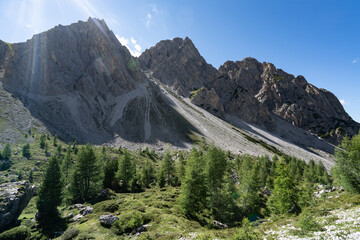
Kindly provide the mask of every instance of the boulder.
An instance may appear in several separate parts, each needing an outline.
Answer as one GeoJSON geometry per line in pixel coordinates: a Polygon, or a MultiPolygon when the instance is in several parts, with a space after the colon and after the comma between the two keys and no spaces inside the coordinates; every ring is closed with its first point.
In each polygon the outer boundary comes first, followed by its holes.
{"type": "Polygon", "coordinates": [[[0,185],[0,232],[1,232],[15,225],[17,219],[30,200],[34,194],[34,190],[32,185],[27,181],[21,181],[15,182],[7,183],[0,185]]]}
{"type": "Polygon", "coordinates": [[[84,216],[89,215],[87,214],[92,214],[93,212],[93,208],[89,206],[83,208],[81,208],[79,212],[84,216]]]}
{"type": "Polygon", "coordinates": [[[105,227],[111,227],[114,222],[119,219],[118,217],[114,216],[111,214],[107,215],[100,215],[99,221],[101,222],[99,223],[105,227]]]}
{"type": "Polygon", "coordinates": [[[73,221],[75,222],[80,220],[80,219],[84,217],[83,215],[79,214],[77,214],[77,215],[73,217],[73,221]]]}
{"type": "Polygon", "coordinates": [[[223,229],[228,228],[228,225],[215,220],[213,222],[213,226],[214,228],[223,229]]]}

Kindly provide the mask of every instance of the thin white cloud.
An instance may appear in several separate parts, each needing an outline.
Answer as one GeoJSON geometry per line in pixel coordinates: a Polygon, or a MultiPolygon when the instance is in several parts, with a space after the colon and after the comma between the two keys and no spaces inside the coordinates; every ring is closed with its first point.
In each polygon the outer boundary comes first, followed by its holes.
{"type": "Polygon", "coordinates": [[[149,13],[147,13],[147,19],[145,24],[148,29],[150,26],[151,21],[152,17],[153,16],[149,13]]]}
{"type": "Polygon", "coordinates": [[[342,105],[348,105],[349,103],[344,100],[345,99],[341,99],[339,100],[342,105]]]}
{"type": "Polygon", "coordinates": [[[156,5],[154,4],[150,4],[148,5],[152,8],[152,12],[157,13],[159,13],[159,10],[158,10],[156,5]]]}
{"type": "Polygon", "coordinates": [[[356,58],[352,60],[353,65],[354,64],[360,61],[360,58],[356,58]]]}
{"type": "Polygon", "coordinates": [[[116,36],[120,43],[128,49],[132,56],[139,57],[141,54],[141,47],[133,37],[132,37],[129,39],[124,37],[120,37],[120,36],[116,34],[116,36]]]}

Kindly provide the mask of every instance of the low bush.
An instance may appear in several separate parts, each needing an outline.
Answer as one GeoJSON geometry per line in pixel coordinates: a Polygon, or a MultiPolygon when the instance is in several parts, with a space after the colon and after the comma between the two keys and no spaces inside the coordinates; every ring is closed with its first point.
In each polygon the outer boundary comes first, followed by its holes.
{"type": "Polygon", "coordinates": [[[27,227],[21,226],[20,227],[16,227],[12,229],[6,231],[0,234],[0,240],[24,240],[29,239],[31,235],[30,231],[27,227]]]}
{"type": "Polygon", "coordinates": [[[74,239],[79,233],[79,229],[75,228],[71,228],[67,229],[63,234],[62,233],[61,240],[67,240],[74,239]]]}
{"type": "Polygon", "coordinates": [[[128,212],[123,212],[119,217],[119,219],[114,222],[111,228],[114,233],[118,235],[122,235],[121,234],[130,232],[134,230],[143,224],[143,216],[141,212],[137,211],[126,211],[128,212]]]}

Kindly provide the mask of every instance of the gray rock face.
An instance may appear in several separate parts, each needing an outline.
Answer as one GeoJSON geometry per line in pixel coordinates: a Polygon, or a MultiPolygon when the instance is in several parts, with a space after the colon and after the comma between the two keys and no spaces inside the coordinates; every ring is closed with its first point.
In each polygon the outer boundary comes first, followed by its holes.
{"type": "Polygon", "coordinates": [[[106,227],[111,227],[114,222],[118,219],[119,219],[118,217],[114,216],[111,214],[107,215],[100,215],[99,220],[101,225],[102,225],[106,227]]]}
{"type": "Polygon", "coordinates": [[[180,146],[187,142],[186,133],[196,130],[188,121],[174,111],[172,105],[162,96],[158,87],[150,81],[139,67],[138,60],[132,57],[126,47],[122,46],[106,25],[104,21],[90,18],[87,22],[80,22],[66,26],[58,26],[46,32],[36,35],[25,43],[12,44],[13,54],[4,64],[4,75],[1,80],[6,90],[17,96],[37,119],[41,120],[50,131],[64,140],[71,141],[76,140],[81,143],[89,142],[99,144],[119,141],[156,143],[160,141],[180,146]]]}
{"type": "Polygon", "coordinates": [[[26,181],[7,183],[0,185],[0,232],[1,232],[14,225],[17,219],[20,215],[22,211],[27,205],[33,195],[33,187],[26,181]]]}
{"type": "Polygon", "coordinates": [[[251,123],[255,123],[277,133],[277,116],[293,125],[302,128],[323,138],[332,143],[338,144],[344,135],[351,136],[358,133],[360,125],[351,119],[335,96],[326,90],[317,88],[307,82],[303,76],[294,76],[278,69],[271,63],[261,63],[253,58],[246,58],[238,62],[226,61],[217,71],[203,59],[188,37],[184,39],[176,38],[172,40],[161,41],[155,46],[145,51],[139,58],[142,67],[152,71],[153,75],[182,95],[188,97],[192,91],[191,98],[192,102],[218,116],[223,117],[229,114],[251,123]]]}
{"type": "Polygon", "coordinates": [[[219,76],[217,70],[210,65],[206,63],[205,59],[201,56],[190,39],[186,37],[185,39],[175,38],[172,40],[167,40],[161,41],[153,47],[143,52],[139,58],[141,68],[146,69],[151,69],[153,76],[157,78],[165,84],[171,87],[179,94],[183,96],[189,96],[191,92],[204,86],[206,82],[213,81],[219,76]]]}
{"type": "Polygon", "coordinates": [[[267,114],[275,114],[288,122],[296,126],[318,135],[333,143],[337,144],[345,135],[351,136],[358,133],[360,125],[351,119],[337,98],[332,93],[309,84],[303,76],[294,77],[280,69],[276,69],[274,65],[270,63],[260,63],[256,60],[251,58],[246,58],[239,62],[227,62],[219,68],[219,72],[224,75],[237,86],[244,90],[246,96],[254,97],[261,106],[267,110],[267,114]]]}

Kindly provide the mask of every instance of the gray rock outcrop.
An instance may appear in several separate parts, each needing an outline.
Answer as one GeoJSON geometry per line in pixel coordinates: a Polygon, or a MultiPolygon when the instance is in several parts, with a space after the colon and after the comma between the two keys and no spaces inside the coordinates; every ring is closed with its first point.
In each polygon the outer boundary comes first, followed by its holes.
{"type": "Polygon", "coordinates": [[[118,217],[111,215],[113,214],[110,214],[106,215],[100,215],[99,220],[101,225],[105,226],[106,227],[111,227],[114,222],[119,219],[118,217]]]}
{"type": "Polygon", "coordinates": [[[32,197],[34,193],[33,188],[28,181],[22,181],[16,182],[7,183],[0,185],[0,232],[1,232],[15,225],[17,219],[32,197]]]}

